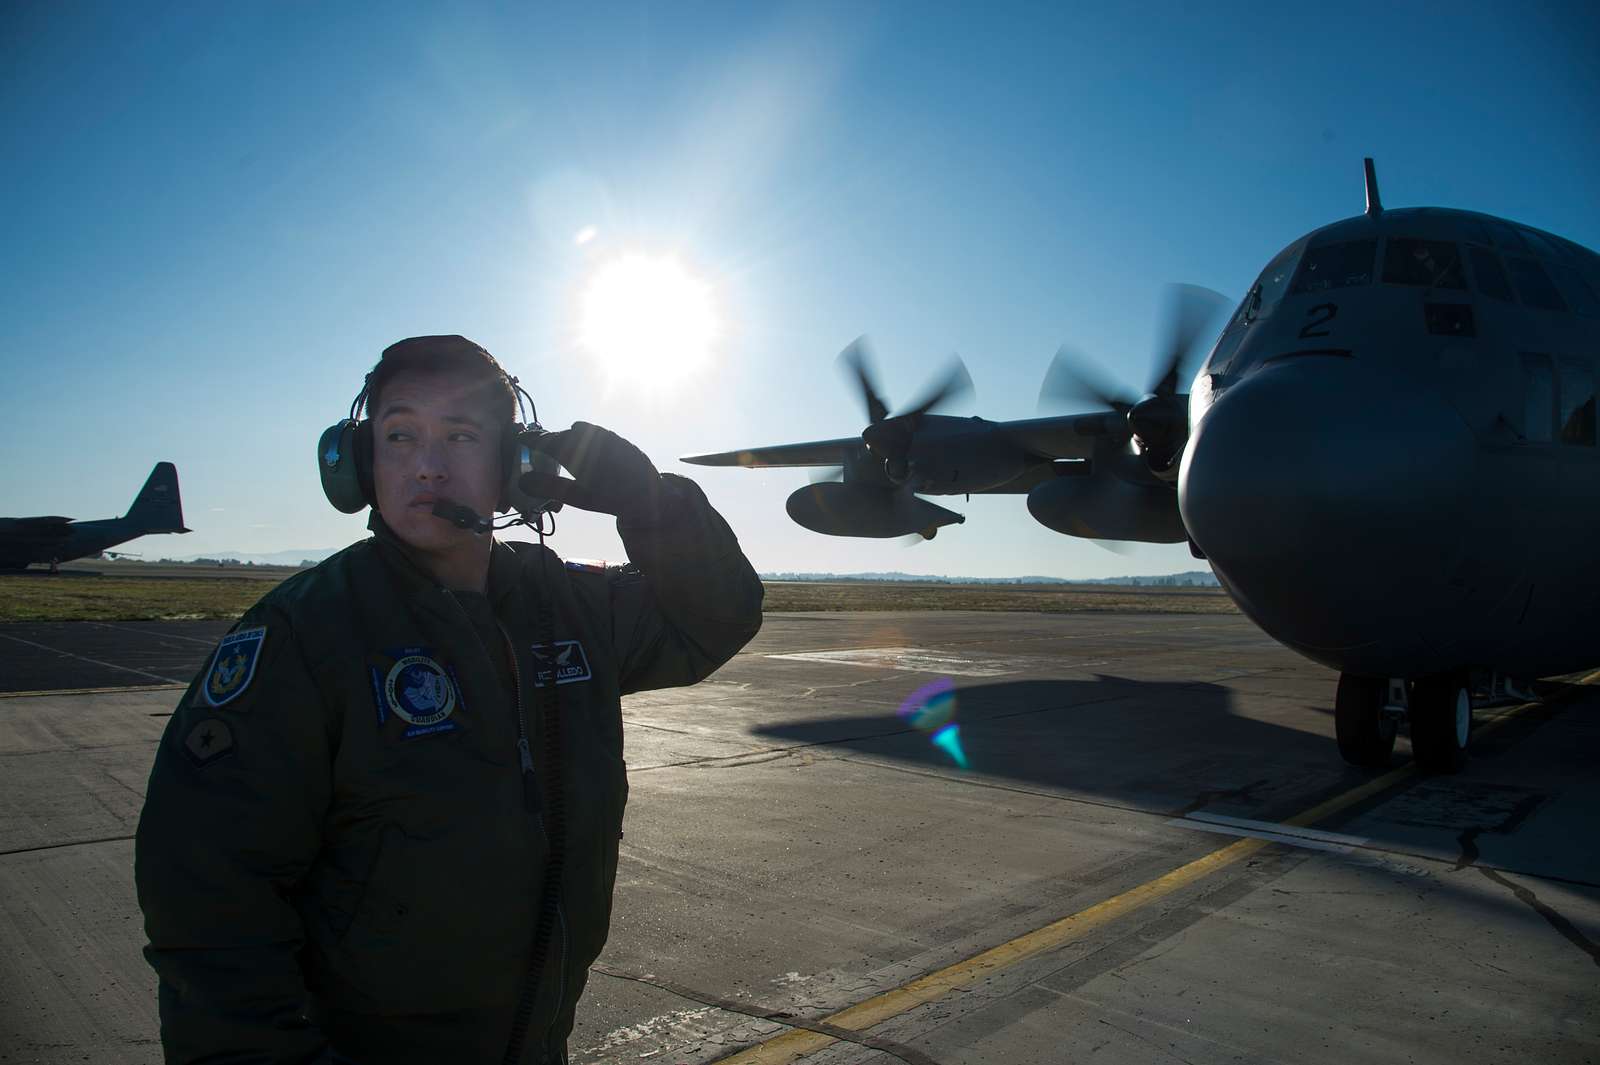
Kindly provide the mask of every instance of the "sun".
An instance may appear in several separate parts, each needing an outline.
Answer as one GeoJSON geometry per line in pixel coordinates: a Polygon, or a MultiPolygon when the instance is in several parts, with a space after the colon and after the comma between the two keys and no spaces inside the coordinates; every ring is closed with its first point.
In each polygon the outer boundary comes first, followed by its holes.
{"type": "Polygon", "coordinates": [[[707,363],[719,332],[710,286],[689,274],[675,258],[628,254],[610,261],[598,269],[582,294],[578,342],[597,359],[613,380],[661,386],[692,373],[707,363]]]}

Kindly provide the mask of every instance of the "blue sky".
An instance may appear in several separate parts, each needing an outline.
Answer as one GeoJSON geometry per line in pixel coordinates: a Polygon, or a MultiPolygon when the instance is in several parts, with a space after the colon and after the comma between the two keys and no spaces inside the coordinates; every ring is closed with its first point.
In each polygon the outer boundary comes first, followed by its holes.
{"type": "MultiPolygon", "coordinates": [[[[1141,548],[1125,558],[1035,525],[1019,496],[954,503],[969,519],[922,546],[816,536],[788,522],[782,503],[804,472],[692,469],[678,454],[855,434],[865,418],[833,359],[858,334],[871,336],[890,400],[910,401],[950,351],[965,358],[978,392],[964,413],[1029,418],[1051,353],[1068,341],[1131,382],[1144,383],[1156,335],[1161,284],[1192,281],[1237,298],[1274,251],[1305,231],[1361,210],[1361,156],[1376,156],[1386,206],[1436,204],[1498,213],[1600,249],[1600,17],[1590,5],[1347,5],[1296,16],[1289,5],[1141,6],[862,4],[381,5],[12,3],[0,10],[0,139],[7,210],[0,214],[0,513],[120,514],[155,460],[177,462],[191,535],[128,546],[150,554],[336,547],[363,536],[363,520],[337,514],[321,499],[311,457],[318,432],[343,414],[364,372],[388,342],[418,333],[461,332],[488,346],[531,388],[547,426],[585,419],[612,427],[707,489],[760,569],[1092,576],[1192,568],[1185,547],[1141,548]],[[576,339],[580,294],[599,266],[626,252],[674,256],[709,286],[722,328],[708,365],[651,388],[615,378],[576,339]]],[[[568,556],[620,558],[608,520],[568,514],[553,545],[568,556]]]]}

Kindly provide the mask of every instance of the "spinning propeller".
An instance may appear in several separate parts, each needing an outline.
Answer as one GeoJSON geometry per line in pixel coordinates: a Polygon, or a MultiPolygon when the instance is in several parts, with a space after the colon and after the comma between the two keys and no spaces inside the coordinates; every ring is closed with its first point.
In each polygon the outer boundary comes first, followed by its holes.
{"type": "Polygon", "coordinates": [[[1123,414],[1137,450],[1155,473],[1168,471],[1182,449],[1187,433],[1188,396],[1177,392],[1180,372],[1206,325],[1226,303],[1226,298],[1211,290],[1191,285],[1171,285],[1164,341],[1155,358],[1148,390],[1140,395],[1108,376],[1101,368],[1073,356],[1065,345],[1056,353],[1046,373],[1039,395],[1039,407],[1080,407],[1086,402],[1123,414]]]}
{"type": "Polygon", "coordinates": [[[971,378],[959,357],[953,356],[946,371],[918,402],[905,411],[891,416],[875,380],[876,376],[866,337],[854,341],[842,351],[838,362],[854,379],[860,389],[869,422],[861,435],[863,443],[871,454],[882,462],[884,474],[893,485],[903,484],[910,475],[910,454],[915,435],[923,416],[948,403],[971,395],[974,391],[971,378]]]}

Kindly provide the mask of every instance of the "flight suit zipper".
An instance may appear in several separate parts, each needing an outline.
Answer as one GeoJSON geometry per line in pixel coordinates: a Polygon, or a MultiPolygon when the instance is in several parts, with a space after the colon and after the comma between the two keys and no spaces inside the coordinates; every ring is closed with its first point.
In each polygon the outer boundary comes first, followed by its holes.
{"type": "Polygon", "coordinates": [[[496,618],[496,623],[504,641],[504,648],[511,665],[518,732],[517,747],[522,775],[524,806],[528,812],[538,814],[540,810],[538,783],[527,731],[525,710],[522,696],[523,688],[519,665],[513,641],[503,625],[496,618]]]}
{"type": "MultiPolygon", "coordinates": [[[[519,736],[518,747],[523,773],[525,803],[529,803],[528,795],[532,795],[530,812],[539,813],[538,790],[529,741],[527,737],[520,670],[510,635],[496,619],[505,642],[507,652],[510,656],[516,700],[519,736]]],[[[566,991],[565,976],[569,935],[564,907],[558,900],[556,905],[557,931],[560,937],[557,974],[558,978],[556,1004],[540,1044],[548,1049],[551,1032],[560,1015],[566,991]]],[[[536,997],[538,984],[529,992],[536,997]]]]}
{"type": "Polygon", "coordinates": [[[565,974],[567,962],[568,937],[567,919],[563,906],[558,902],[556,910],[558,921],[558,930],[561,935],[558,971],[558,992],[555,1009],[547,1026],[542,1042],[548,1058],[551,1049],[550,1042],[551,1033],[560,1015],[566,992],[565,974]]]}
{"type": "MultiPolygon", "coordinates": [[[[549,856],[544,874],[546,882],[540,920],[523,985],[513,1017],[511,1033],[502,1061],[504,1065],[518,1065],[526,1043],[529,1022],[541,987],[552,938],[559,936],[557,1001],[539,1043],[542,1055],[547,1048],[566,993],[566,968],[569,943],[566,914],[560,898],[564,863],[564,834],[560,796],[560,747],[556,703],[552,701],[547,713],[545,740],[553,774],[551,808],[554,824],[547,826],[527,727],[522,678],[514,642],[499,617],[494,618],[510,662],[517,721],[517,750],[526,811],[533,815],[549,845],[549,856]]],[[[459,609],[486,657],[491,657],[466,608],[450,590],[441,588],[459,609]]],[[[554,646],[549,631],[552,621],[547,608],[540,631],[547,648],[554,646]]],[[[554,675],[552,671],[550,699],[555,700],[554,675]]]]}
{"type": "MultiPolygon", "coordinates": [[[[521,775],[525,811],[535,814],[540,812],[539,792],[527,729],[519,664],[512,639],[502,623],[496,617],[495,622],[504,642],[504,651],[509,661],[513,685],[513,693],[518,738],[516,744],[521,775]]],[[[467,628],[493,667],[491,653],[480,637],[468,611],[451,589],[441,588],[462,614],[467,628]]]]}

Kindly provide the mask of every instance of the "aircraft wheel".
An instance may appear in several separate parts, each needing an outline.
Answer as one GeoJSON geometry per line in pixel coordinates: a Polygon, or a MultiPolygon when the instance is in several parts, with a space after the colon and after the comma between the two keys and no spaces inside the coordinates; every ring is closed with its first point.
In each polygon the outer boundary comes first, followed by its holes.
{"type": "Polygon", "coordinates": [[[1395,718],[1385,713],[1386,685],[1382,678],[1361,677],[1341,672],[1336,695],[1335,712],[1336,735],[1341,756],[1352,765],[1368,768],[1384,768],[1390,763],[1398,725],[1395,718]]]}
{"type": "Polygon", "coordinates": [[[1410,699],[1411,737],[1415,761],[1424,771],[1443,774],[1456,774],[1465,764],[1472,725],[1470,692],[1466,674],[1442,674],[1415,682],[1410,699]]]}

